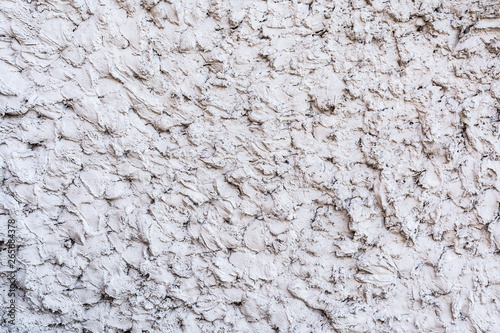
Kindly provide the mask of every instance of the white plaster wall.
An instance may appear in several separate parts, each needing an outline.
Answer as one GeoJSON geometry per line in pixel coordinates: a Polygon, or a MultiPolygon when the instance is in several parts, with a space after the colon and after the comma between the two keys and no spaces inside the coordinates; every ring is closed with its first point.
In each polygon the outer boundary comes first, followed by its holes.
{"type": "MultiPolygon", "coordinates": [[[[18,289],[16,328],[21,332],[500,332],[500,223],[499,212],[500,166],[499,112],[500,104],[500,2],[483,0],[350,0],[330,1],[118,0],[20,1],[0,1],[0,217],[3,227],[11,217],[18,221],[18,289]]],[[[0,300],[7,301],[4,282],[0,300]]],[[[7,238],[7,229],[2,227],[0,237],[7,238]]]]}

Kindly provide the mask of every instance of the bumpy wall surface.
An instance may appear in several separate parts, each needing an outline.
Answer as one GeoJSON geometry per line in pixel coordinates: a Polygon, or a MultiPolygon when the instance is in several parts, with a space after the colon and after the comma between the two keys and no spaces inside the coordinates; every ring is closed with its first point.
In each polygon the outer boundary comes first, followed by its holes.
{"type": "Polygon", "coordinates": [[[0,158],[1,332],[421,332],[500,332],[500,229],[499,206],[500,176],[500,1],[491,0],[344,0],[334,1],[118,0],[18,1],[0,1],[0,158]],[[14,247],[17,257],[12,268],[8,263],[8,250],[14,247]]]}

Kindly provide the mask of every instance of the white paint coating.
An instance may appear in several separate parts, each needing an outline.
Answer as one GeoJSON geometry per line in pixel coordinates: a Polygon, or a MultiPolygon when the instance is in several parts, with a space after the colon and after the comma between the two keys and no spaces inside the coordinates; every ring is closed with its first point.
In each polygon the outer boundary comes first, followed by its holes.
{"type": "Polygon", "coordinates": [[[432,0],[408,1],[355,0],[231,1],[151,0],[25,1],[0,1],[0,181],[0,237],[7,239],[7,218],[16,219],[19,253],[17,329],[24,332],[500,332],[499,198],[500,6],[496,1],[432,0]]]}

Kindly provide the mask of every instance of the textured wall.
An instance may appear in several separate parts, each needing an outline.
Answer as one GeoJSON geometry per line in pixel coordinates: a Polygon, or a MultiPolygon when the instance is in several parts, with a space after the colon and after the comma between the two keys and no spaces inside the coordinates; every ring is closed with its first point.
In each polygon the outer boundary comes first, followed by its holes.
{"type": "MultiPolygon", "coordinates": [[[[500,227],[499,212],[500,166],[499,112],[500,104],[500,1],[459,0],[352,0],[330,1],[120,0],[20,1],[0,1],[0,236],[3,241],[2,270],[7,271],[8,219],[16,220],[17,271],[16,324],[18,332],[500,332],[500,227]]],[[[2,320],[6,318],[8,281],[1,278],[2,320]]]]}

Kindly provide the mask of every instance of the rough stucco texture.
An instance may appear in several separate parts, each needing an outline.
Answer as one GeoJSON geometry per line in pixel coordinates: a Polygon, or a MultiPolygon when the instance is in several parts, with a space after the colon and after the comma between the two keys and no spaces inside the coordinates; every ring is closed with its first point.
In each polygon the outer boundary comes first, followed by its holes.
{"type": "MultiPolygon", "coordinates": [[[[500,227],[499,214],[500,164],[499,116],[500,100],[500,5],[498,1],[445,0],[237,1],[110,0],[26,1],[0,1],[0,200],[1,236],[5,243],[8,218],[17,222],[18,263],[17,330],[23,332],[500,332],[500,227]]],[[[6,282],[2,280],[2,306],[7,305],[6,282]]]]}

